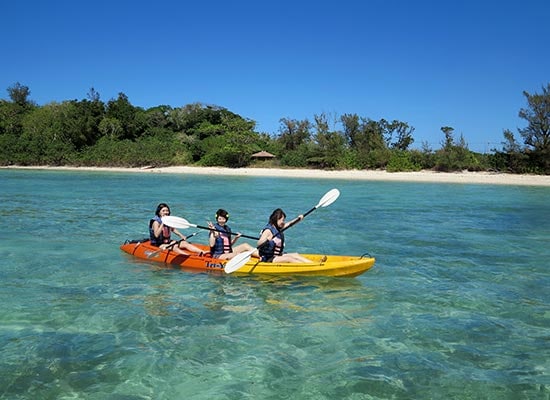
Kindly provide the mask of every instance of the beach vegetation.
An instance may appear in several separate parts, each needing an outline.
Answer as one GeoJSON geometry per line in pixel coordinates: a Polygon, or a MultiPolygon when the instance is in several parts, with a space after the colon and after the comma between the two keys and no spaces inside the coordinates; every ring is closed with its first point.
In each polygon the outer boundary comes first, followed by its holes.
{"type": "Polygon", "coordinates": [[[178,107],[160,105],[145,109],[132,104],[127,95],[122,92],[105,103],[94,88],[90,89],[85,99],[56,102],[38,105],[30,98],[31,90],[18,82],[6,89],[9,97],[0,100],[0,165],[20,165],[150,167],[181,165],[214,166],[237,168],[249,166],[328,169],[334,170],[357,169],[376,169],[390,172],[427,170],[444,171],[499,171],[513,173],[550,174],[550,85],[543,87],[541,93],[524,93],[527,105],[518,112],[527,125],[518,130],[519,141],[511,130],[504,130],[502,148],[483,154],[471,151],[462,134],[456,135],[452,126],[441,126],[443,137],[439,148],[433,149],[426,143],[413,149],[415,128],[404,121],[371,118],[353,113],[340,115],[323,113],[314,115],[312,120],[281,117],[278,133],[257,132],[256,122],[220,106],[196,102],[178,107]],[[275,159],[258,161],[250,156],[263,150],[275,155],[275,159]]]}
{"type": "Polygon", "coordinates": [[[392,152],[386,168],[387,172],[414,171],[419,171],[423,169],[420,162],[420,158],[418,152],[408,152],[404,150],[397,150],[392,152]]]}
{"type": "Polygon", "coordinates": [[[437,150],[434,155],[435,164],[434,169],[441,172],[461,171],[465,170],[472,171],[479,171],[485,169],[476,153],[470,151],[466,142],[462,135],[456,140],[454,136],[454,128],[447,126],[441,127],[441,128],[441,129],[445,137],[441,149],[437,150]]]}
{"type": "Polygon", "coordinates": [[[503,133],[505,140],[502,144],[502,149],[500,150],[494,149],[494,157],[490,160],[492,168],[495,170],[508,172],[523,173],[528,173],[528,155],[522,150],[522,146],[516,139],[512,131],[506,129],[503,133]]]}

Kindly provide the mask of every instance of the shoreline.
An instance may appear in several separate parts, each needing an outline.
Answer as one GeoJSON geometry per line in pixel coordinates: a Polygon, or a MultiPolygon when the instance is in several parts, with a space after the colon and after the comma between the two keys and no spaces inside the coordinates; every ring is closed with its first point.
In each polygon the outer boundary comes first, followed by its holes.
{"type": "Polygon", "coordinates": [[[380,170],[346,170],[330,171],[305,169],[265,168],[244,168],[198,167],[183,166],[130,168],[114,167],[78,167],[62,166],[58,167],[46,166],[0,166],[0,169],[19,169],[42,170],[123,172],[145,173],[186,174],[224,176],[278,177],[283,178],[339,179],[349,180],[378,181],[420,182],[441,183],[481,184],[500,185],[543,186],[550,187],[550,175],[524,175],[490,172],[438,172],[430,171],[408,172],[396,172],[392,173],[380,170]]]}

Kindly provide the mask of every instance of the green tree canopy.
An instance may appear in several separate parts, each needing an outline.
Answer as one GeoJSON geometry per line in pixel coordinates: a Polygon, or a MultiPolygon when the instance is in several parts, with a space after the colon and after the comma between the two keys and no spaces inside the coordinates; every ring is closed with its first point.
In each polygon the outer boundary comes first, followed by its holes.
{"type": "Polygon", "coordinates": [[[7,89],[11,100],[0,100],[0,164],[48,164],[121,165],[128,166],[188,164],[241,167],[252,163],[251,155],[260,150],[266,150],[277,156],[269,165],[324,168],[385,169],[389,171],[428,169],[451,171],[466,169],[477,170],[490,167],[513,172],[550,173],[550,100],[550,85],[543,87],[541,95],[524,92],[528,107],[520,109],[519,116],[529,122],[525,128],[519,130],[526,146],[520,147],[509,130],[504,131],[506,142],[502,151],[494,150],[494,156],[475,153],[469,150],[463,135],[456,141],[454,137],[454,128],[447,126],[441,128],[445,136],[441,149],[433,151],[425,144],[421,150],[408,150],[413,142],[414,127],[405,122],[385,119],[375,120],[355,114],[334,115],[329,118],[325,113],[314,115],[313,123],[306,119],[281,118],[278,134],[256,133],[256,122],[219,106],[194,103],[174,108],[165,104],[146,109],[132,105],[127,96],[123,93],[105,103],[101,101],[99,93],[92,87],[84,100],[71,100],[38,106],[29,100],[30,89],[18,82],[7,89]]]}
{"type": "Polygon", "coordinates": [[[518,130],[523,138],[525,145],[530,149],[530,157],[535,168],[548,172],[550,171],[550,83],[547,86],[542,88],[542,93],[531,94],[526,91],[523,93],[527,101],[527,107],[519,110],[519,117],[527,121],[527,127],[518,130]]]}
{"type": "Polygon", "coordinates": [[[7,89],[10,99],[16,104],[20,106],[24,107],[30,104],[28,97],[30,96],[30,90],[26,85],[22,85],[17,81],[15,84],[7,89]]]}

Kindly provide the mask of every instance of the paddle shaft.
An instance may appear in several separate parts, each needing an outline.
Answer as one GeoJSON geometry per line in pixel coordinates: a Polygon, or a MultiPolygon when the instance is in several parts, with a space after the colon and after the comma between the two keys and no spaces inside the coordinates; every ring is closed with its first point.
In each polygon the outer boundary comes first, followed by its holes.
{"type": "Polygon", "coordinates": [[[182,241],[186,241],[190,238],[198,234],[200,232],[195,232],[185,237],[185,239],[181,239],[170,245],[166,247],[166,249],[170,248],[176,245],[177,244],[181,243],[182,241]]]}
{"type": "MultiPolygon", "coordinates": [[[[180,217],[172,216],[167,216],[162,218],[164,224],[173,228],[186,229],[191,227],[224,233],[236,236],[239,233],[229,232],[223,231],[218,229],[214,229],[206,226],[202,226],[191,223],[185,219],[180,217]]],[[[251,239],[258,240],[260,239],[258,237],[250,236],[241,234],[240,236],[251,239]]]]}
{"type": "Polygon", "coordinates": [[[315,210],[320,207],[325,207],[333,203],[340,195],[339,189],[332,189],[323,196],[317,205],[313,207],[304,214],[302,219],[295,220],[291,223],[285,228],[280,231],[286,230],[300,221],[315,210]]]}
{"type": "MultiPolygon", "coordinates": [[[[165,248],[164,249],[160,249],[150,254],[149,254],[148,258],[150,258],[154,257],[158,254],[162,252],[164,250],[168,250],[172,249],[175,245],[180,245],[178,244],[185,240],[184,239],[179,239],[181,240],[176,241],[165,248]]],[[[196,232],[188,236],[187,235],[185,241],[186,240],[198,234],[200,232],[196,232]]]]}
{"type": "MultiPolygon", "coordinates": [[[[188,225],[193,226],[200,229],[205,229],[211,231],[216,231],[222,233],[224,233],[236,236],[239,233],[231,232],[225,232],[217,229],[213,229],[208,227],[191,224],[188,225]]],[[[241,237],[257,240],[259,240],[259,238],[257,237],[241,234],[241,237]]]]}
{"type": "Polygon", "coordinates": [[[305,218],[305,217],[318,208],[318,206],[315,206],[304,214],[302,219],[297,219],[291,223],[286,227],[282,229],[281,228],[281,232],[291,227],[299,222],[305,218]]]}

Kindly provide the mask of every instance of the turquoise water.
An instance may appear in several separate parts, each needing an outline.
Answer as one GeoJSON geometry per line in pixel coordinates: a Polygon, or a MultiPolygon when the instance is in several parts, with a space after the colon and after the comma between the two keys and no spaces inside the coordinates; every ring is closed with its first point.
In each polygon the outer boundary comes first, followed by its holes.
{"type": "MultiPolygon", "coordinates": [[[[208,177],[161,174],[4,170],[0,172],[2,229],[0,235],[1,282],[0,337],[0,399],[489,399],[550,399],[550,321],[548,264],[550,257],[550,188],[540,187],[407,183],[241,177],[208,177]],[[317,210],[287,232],[287,251],[358,255],[368,252],[378,259],[374,268],[357,278],[289,278],[224,276],[187,272],[131,258],[117,248],[124,240],[147,237],[147,222],[159,201],[169,202],[173,214],[203,226],[219,207],[229,209],[232,229],[254,236],[275,207],[284,207],[289,219],[314,207],[324,193],[336,186],[342,196],[329,207],[317,210]]],[[[193,239],[204,244],[208,236],[203,232],[193,239]]]]}

